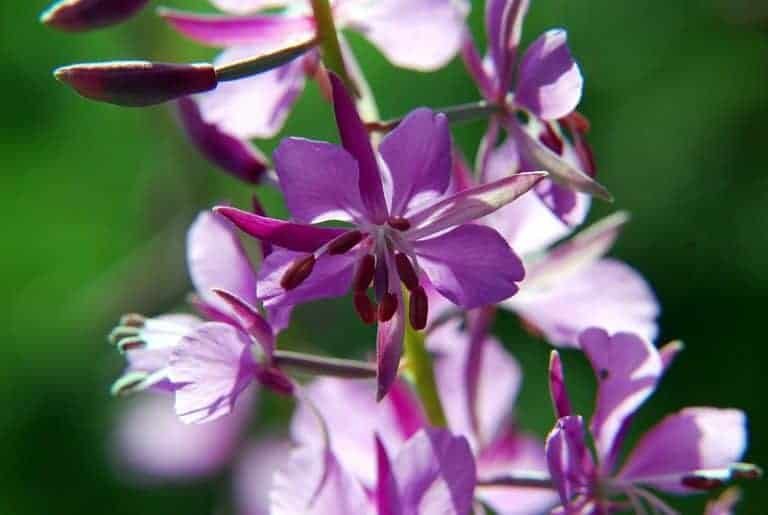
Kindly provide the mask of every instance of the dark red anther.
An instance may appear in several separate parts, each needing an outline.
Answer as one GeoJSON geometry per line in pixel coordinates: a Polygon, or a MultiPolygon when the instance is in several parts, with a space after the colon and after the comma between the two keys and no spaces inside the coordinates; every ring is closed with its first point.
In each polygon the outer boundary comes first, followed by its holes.
{"type": "Polygon", "coordinates": [[[354,293],[354,297],[353,298],[355,309],[360,318],[364,323],[369,325],[374,323],[376,320],[376,307],[365,292],[359,291],[354,293]]]}
{"type": "Polygon", "coordinates": [[[123,338],[118,344],[118,345],[122,351],[128,351],[132,350],[139,349],[146,347],[146,343],[140,339],[136,338],[123,338]]]}
{"type": "Polygon", "coordinates": [[[395,253],[395,259],[396,269],[401,280],[408,290],[412,291],[419,287],[419,282],[418,277],[408,256],[402,253],[395,253]]]}
{"type": "Polygon", "coordinates": [[[682,484],[687,487],[699,490],[712,490],[720,487],[724,485],[723,481],[719,479],[700,476],[686,476],[682,478],[682,484]]]}
{"type": "Polygon", "coordinates": [[[403,217],[399,216],[392,216],[386,221],[390,226],[400,231],[406,231],[411,228],[411,224],[409,220],[403,217]]]}
{"type": "Polygon", "coordinates": [[[360,231],[352,230],[340,236],[331,242],[328,247],[328,254],[335,255],[344,254],[358,244],[363,239],[363,235],[360,231]]]}
{"type": "Polygon", "coordinates": [[[562,155],[564,144],[560,137],[549,123],[544,123],[545,130],[538,136],[541,143],[558,155],[562,155]]]}
{"type": "Polygon", "coordinates": [[[131,327],[140,328],[144,326],[146,319],[143,315],[132,313],[121,316],[120,325],[131,327]]]}
{"type": "Polygon", "coordinates": [[[388,292],[383,296],[378,308],[378,320],[381,322],[386,322],[390,320],[394,315],[396,311],[398,306],[398,302],[397,297],[393,294],[388,292]]]}
{"type": "Polygon", "coordinates": [[[365,292],[368,288],[374,276],[376,261],[374,255],[369,254],[360,259],[353,281],[353,290],[356,292],[365,292]]]}
{"type": "Polygon", "coordinates": [[[291,290],[299,286],[311,273],[314,267],[316,260],[313,254],[309,254],[304,257],[295,260],[283,276],[280,283],[285,290],[291,290]]]}
{"type": "Polygon", "coordinates": [[[410,301],[409,312],[409,318],[411,326],[416,330],[422,330],[426,327],[428,314],[428,299],[423,287],[419,286],[412,292],[410,301]]]}
{"type": "Polygon", "coordinates": [[[572,131],[584,134],[588,133],[590,130],[590,122],[586,117],[577,111],[574,111],[558,121],[565,125],[572,131]]]}

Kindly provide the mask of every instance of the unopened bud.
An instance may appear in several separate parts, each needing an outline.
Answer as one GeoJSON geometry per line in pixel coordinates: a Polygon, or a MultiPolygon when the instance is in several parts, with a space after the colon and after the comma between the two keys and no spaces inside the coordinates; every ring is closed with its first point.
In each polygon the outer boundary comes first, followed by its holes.
{"type": "Polygon", "coordinates": [[[144,61],[114,61],[116,62],[78,64],[57,69],[54,73],[55,77],[75,89],[80,95],[98,101],[124,106],[135,107],[153,105],[196,93],[212,90],[218,85],[215,69],[209,64],[179,64],[155,63],[144,61]]]}
{"type": "Polygon", "coordinates": [[[80,32],[104,27],[117,24],[133,16],[147,4],[149,0],[60,0],[52,5],[40,15],[40,21],[49,26],[61,30],[71,32],[80,32]]]}
{"type": "Polygon", "coordinates": [[[178,101],[179,118],[184,129],[190,140],[204,157],[228,173],[248,183],[259,183],[267,169],[267,159],[247,141],[235,137],[224,132],[214,124],[209,123],[204,120],[197,103],[192,98],[183,98],[178,101]]]}

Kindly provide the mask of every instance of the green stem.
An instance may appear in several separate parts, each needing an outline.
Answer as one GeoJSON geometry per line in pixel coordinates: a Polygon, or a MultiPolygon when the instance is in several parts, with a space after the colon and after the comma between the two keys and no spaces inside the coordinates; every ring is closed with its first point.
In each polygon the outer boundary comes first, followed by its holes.
{"type": "Polygon", "coordinates": [[[312,8],[317,28],[317,36],[320,42],[323,60],[326,67],[338,75],[352,91],[356,91],[354,83],[350,78],[345,65],[339,41],[336,27],[334,22],[332,9],[328,0],[311,0],[312,8]]]}
{"type": "Polygon", "coordinates": [[[427,416],[431,424],[436,427],[445,427],[447,423],[441,401],[438,394],[431,356],[426,348],[424,333],[416,331],[408,325],[405,334],[405,355],[408,371],[414,384],[416,391],[420,398],[427,416]]]}

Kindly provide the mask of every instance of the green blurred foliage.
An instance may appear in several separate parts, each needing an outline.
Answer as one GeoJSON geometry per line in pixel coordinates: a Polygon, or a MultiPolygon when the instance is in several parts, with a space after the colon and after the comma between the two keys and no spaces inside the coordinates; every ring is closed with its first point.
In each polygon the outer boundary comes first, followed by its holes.
{"type": "MultiPolygon", "coordinates": [[[[0,3],[2,122],[0,126],[3,258],[0,339],[0,514],[165,513],[209,514],[228,501],[227,479],[153,489],[122,481],[110,457],[109,440],[120,403],[106,393],[122,364],[103,337],[122,312],[138,310],[152,315],[182,306],[187,287],[183,248],[184,232],[196,212],[223,198],[244,206],[252,192],[204,163],[178,132],[168,109],[130,110],[86,102],[52,80],[51,69],[71,62],[141,57],[159,60],[208,59],[214,54],[173,34],[149,9],[122,27],[84,35],[58,34],[35,23],[45,3],[10,0],[0,3]]],[[[735,406],[750,413],[750,460],[768,464],[768,412],[760,383],[766,356],[761,331],[768,271],[763,265],[768,249],[768,180],[765,173],[765,139],[768,122],[768,47],[764,33],[766,10],[757,1],[643,2],[536,0],[524,31],[526,42],[551,26],[566,26],[587,80],[582,110],[592,119],[594,144],[602,180],[616,196],[616,205],[595,204],[593,218],[617,208],[631,211],[633,219],[615,252],[647,275],[663,303],[662,339],[683,338],[688,347],[636,422],[643,429],[668,412],[687,405],[735,406]]],[[[474,100],[477,93],[458,62],[432,75],[393,70],[365,41],[352,36],[386,119],[419,105],[440,106],[474,100]]],[[[373,349],[372,333],[351,317],[347,299],[301,308],[297,326],[285,337],[291,345],[319,347],[334,353],[365,354],[373,349]]],[[[523,333],[511,316],[501,315],[496,331],[524,365],[526,379],[517,410],[521,426],[543,435],[553,423],[544,384],[548,347],[523,333]]],[[[328,107],[312,85],[301,99],[283,134],[335,138],[328,107]]],[[[565,353],[567,372],[585,414],[590,411],[592,380],[580,355],[565,353]]],[[[764,514],[768,495],[760,483],[745,486],[746,499],[739,513],[764,514]]],[[[474,124],[456,129],[460,144],[468,153],[475,148],[483,126],[474,124]]],[[[273,428],[289,409],[283,401],[269,400],[264,417],[273,428]]],[[[482,8],[477,1],[471,18],[476,35],[481,38],[482,8]]],[[[699,513],[701,502],[682,502],[685,513],[699,513]]],[[[280,210],[277,195],[264,190],[270,208],[280,210]]],[[[179,2],[174,6],[210,9],[201,1],[179,2]]]]}

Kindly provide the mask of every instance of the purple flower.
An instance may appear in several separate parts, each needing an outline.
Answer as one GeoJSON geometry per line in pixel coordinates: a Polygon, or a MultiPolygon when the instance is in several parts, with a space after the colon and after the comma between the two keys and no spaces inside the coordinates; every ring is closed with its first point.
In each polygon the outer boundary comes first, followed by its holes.
{"type": "Polygon", "coordinates": [[[501,301],[513,295],[523,277],[521,262],[495,230],[468,223],[492,212],[529,190],[545,173],[519,174],[446,197],[451,171],[451,135],[445,117],[422,108],[413,112],[380,143],[378,160],[352,100],[337,77],[332,77],[337,122],[344,149],[327,143],[295,138],[284,140],[275,152],[276,172],[294,222],[271,219],[224,206],[215,209],[247,233],[282,248],[265,259],[259,276],[258,295],[278,326],[283,326],[293,305],[316,299],[342,295],[352,288],[357,311],[364,322],[380,321],[377,348],[380,388],[377,396],[382,397],[395,377],[401,350],[405,317],[401,283],[411,292],[409,321],[416,330],[425,328],[429,305],[422,282],[429,281],[439,293],[465,309],[501,301]],[[338,229],[310,225],[333,220],[351,224],[352,228],[338,229]],[[372,282],[378,308],[365,293],[372,282]]]}
{"type": "Polygon", "coordinates": [[[743,455],[746,445],[745,415],[739,410],[702,407],[686,408],[665,418],[643,436],[619,468],[616,462],[635,413],[655,389],[659,380],[681,347],[676,342],[658,350],[638,336],[628,333],[617,333],[612,336],[600,329],[590,328],[580,335],[580,345],[594,369],[598,383],[594,414],[589,426],[596,454],[592,456],[587,445],[586,432],[582,418],[571,412],[558,354],[554,351],[550,371],[550,385],[558,421],[547,440],[546,451],[550,472],[561,497],[564,513],[611,513],[631,507],[643,513],[642,503],[647,503],[655,512],[674,513],[647,488],[669,493],[684,494],[717,487],[733,477],[755,477],[760,471],[752,465],[736,463],[743,455]]]}
{"type": "Polygon", "coordinates": [[[540,198],[557,216],[570,225],[581,223],[583,210],[580,205],[585,200],[577,191],[610,198],[608,192],[592,178],[595,171],[591,151],[584,138],[589,125],[575,110],[581,98],[583,81],[578,65],[573,58],[567,44],[566,30],[559,29],[546,31],[517,60],[523,21],[528,9],[529,0],[489,0],[486,4],[486,30],[488,37],[488,55],[482,60],[469,32],[465,36],[462,52],[467,69],[475,80],[482,95],[491,103],[500,107],[500,114],[492,118],[485,137],[486,150],[494,149],[500,126],[505,127],[509,135],[508,142],[519,155],[520,170],[547,170],[553,176],[537,186],[536,191],[540,198]],[[571,139],[564,137],[566,129],[571,139]]]}
{"type": "MultiPolygon", "coordinates": [[[[471,512],[476,478],[474,461],[467,441],[444,430],[422,428],[399,447],[393,461],[378,436],[368,442],[370,457],[376,468],[374,485],[368,490],[343,464],[340,454],[335,453],[325,439],[317,445],[301,445],[293,452],[289,461],[275,475],[270,514],[277,515],[308,515],[365,514],[416,515],[426,513],[443,513],[449,515],[465,515],[471,512]]],[[[315,421],[313,431],[328,435],[327,428],[315,421]]]]}
{"type": "Polygon", "coordinates": [[[198,425],[183,424],[174,413],[172,407],[172,399],[163,395],[149,394],[134,399],[127,405],[121,408],[117,421],[114,437],[116,459],[120,467],[127,469],[133,479],[143,482],[172,481],[186,480],[213,474],[225,467],[232,460],[237,449],[243,432],[252,412],[252,398],[240,403],[231,415],[208,424],[198,425]]]}
{"type": "MultiPolygon", "coordinates": [[[[464,24],[469,8],[467,0],[338,0],[332,3],[335,21],[339,28],[349,28],[361,33],[382,51],[389,60],[398,66],[420,70],[432,70],[443,66],[459,51],[464,24]]],[[[220,66],[311,39],[315,36],[315,23],[310,11],[308,0],[259,2],[238,0],[226,1],[219,0],[212,2],[219,8],[234,15],[203,15],[170,10],[163,10],[164,18],[184,35],[204,44],[227,48],[214,62],[220,66]],[[286,7],[279,13],[260,13],[265,7],[286,7]]],[[[195,97],[205,121],[218,127],[221,131],[241,139],[273,137],[280,130],[291,108],[304,86],[306,77],[314,74],[318,66],[318,54],[313,52],[282,67],[250,78],[220,85],[216,91],[195,97]]],[[[346,57],[351,68],[357,67],[350,51],[346,57]]]]}
{"type": "Polygon", "coordinates": [[[129,315],[111,336],[126,355],[128,367],[125,373],[114,385],[113,391],[118,394],[136,391],[152,387],[172,391],[176,399],[175,408],[181,420],[188,423],[210,421],[229,413],[238,397],[255,381],[283,393],[292,392],[292,382],[272,364],[274,337],[272,329],[256,309],[256,281],[254,272],[231,224],[213,213],[203,212],[190,228],[187,245],[188,265],[197,296],[194,301],[200,311],[213,321],[205,322],[189,315],[166,315],[151,320],[129,315]]]}
{"type": "MultiPolygon", "coordinates": [[[[448,428],[452,433],[466,438],[475,457],[478,479],[487,480],[518,470],[546,473],[543,443],[537,439],[517,430],[512,424],[511,415],[521,380],[520,367],[495,339],[480,335],[479,340],[460,330],[457,323],[450,322],[434,330],[428,338],[429,349],[434,353],[438,393],[446,412],[448,428]]],[[[329,445],[343,468],[370,489],[376,482],[376,469],[371,440],[376,434],[384,448],[392,454],[420,430],[429,426],[421,405],[404,381],[396,381],[386,398],[377,404],[374,399],[375,385],[368,381],[346,381],[324,378],[312,382],[306,389],[306,395],[314,408],[302,403],[294,416],[291,428],[294,439],[303,446],[316,447],[322,444],[324,436],[315,430],[316,410],[327,424],[329,445]],[[354,424],[349,422],[350,413],[367,414],[356,418],[354,424]]],[[[474,496],[501,514],[537,513],[556,504],[556,495],[551,491],[539,489],[497,486],[477,486],[474,496]]]]}
{"type": "MultiPolygon", "coordinates": [[[[535,192],[531,191],[484,218],[482,222],[497,230],[522,258],[527,273],[517,295],[503,301],[500,305],[518,314],[527,327],[542,335],[554,345],[577,346],[579,332],[589,327],[598,326],[610,331],[631,331],[650,341],[657,335],[658,302],[651,288],[638,272],[623,262],[605,257],[628,220],[628,215],[619,211],[566,241],[552,246],[572,233],[573,227],[565,223],[541,202],[535,192]]],[[[513,145],[509,141],[490,153],[483,180],[492,182],[509,176],[509,170],[516,168],[517,156],[513,145]]],[[[465,189],[476,183],[465,165],[456,170],[458,184],[465,189]]],[[[586,216],[589,200],[580,204],[579,218],[586,216]]]]}

